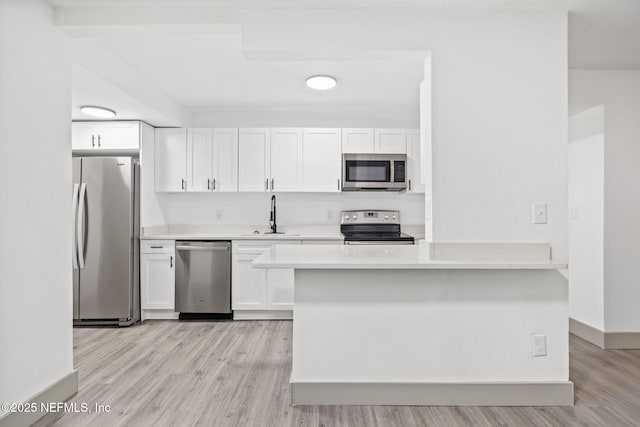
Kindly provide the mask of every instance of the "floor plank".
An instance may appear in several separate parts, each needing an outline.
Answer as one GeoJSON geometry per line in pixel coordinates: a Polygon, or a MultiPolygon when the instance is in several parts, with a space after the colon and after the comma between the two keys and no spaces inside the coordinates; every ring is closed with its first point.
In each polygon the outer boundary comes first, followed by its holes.
{"type": "Polygon", "coordinates": [[[549,426],[640,426],[640,350],[602,350],[575,336],[570,337],[570,378],[575,383],[576,401],[574,407],[403,407],[381,406],[290,406],[288,384],[291,359],[291,321],[178,322],[174,321],[150,321],[130,328],[74,328],[74,345],[75,365],[79,372],[80,390],[71,401],[112,405],[110,413],[68,413],[48,414],[35,426],[299,426],[549,426]]]}

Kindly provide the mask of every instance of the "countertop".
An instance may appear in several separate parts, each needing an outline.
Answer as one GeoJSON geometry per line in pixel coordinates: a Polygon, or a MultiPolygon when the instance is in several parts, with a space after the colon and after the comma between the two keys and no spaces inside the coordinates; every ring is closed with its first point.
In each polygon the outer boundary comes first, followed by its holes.
{"type": "MultiPolygon", "coordinates": [[[[321,241],[344,240],[340,232],[339,225],[335,225],[306,225],[290,226],[286,225],[278,226],[278,230],[285,234],[266,234],[269,230],[267,226],[237,225],[177,225],[144,227],[141,239],[158,240],[314,240],[321,241]],[[256,235],[255,231],[260,231],[256,235]]],[[[424,226],[407,225],[402,227],[402,231],[413,236],[417,239],[424,239],[424,226]]]]}
{"type": "MultiPolygon", "coordinates": [[[[253,267],[264,268],[311,269],[526,269],[565,269],[568,265],[555,263],[538,256],[530,256],[541,244],[534,244],[534,251],[527,250],[522,252],[523,256],[519,257],[489,259],[481,256],[474,256],[473,244],[460,243],[458,251],[451,251],[452,244],[448,244],[448,257],[434,258],[435,250],[434,244],[406,245],[336,245],[274,246],[254,260],[253,267]]],[[[483,249],[488,244],[481,244],[483,249]]],[[[522,247],[528,244],[517,244],[522,247]]]]}

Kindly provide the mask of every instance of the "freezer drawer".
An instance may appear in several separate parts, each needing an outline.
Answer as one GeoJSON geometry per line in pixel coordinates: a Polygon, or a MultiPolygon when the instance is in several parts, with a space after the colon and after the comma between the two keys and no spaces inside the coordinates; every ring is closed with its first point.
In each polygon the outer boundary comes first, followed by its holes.
{"type": "Polygon", "coordinates": [[[176,254],[176,292],[175,297],[176,311],[182,313],[196,313],[231,314],[231,243],[227,241],[177,241],[175,246],[176,254]]]}

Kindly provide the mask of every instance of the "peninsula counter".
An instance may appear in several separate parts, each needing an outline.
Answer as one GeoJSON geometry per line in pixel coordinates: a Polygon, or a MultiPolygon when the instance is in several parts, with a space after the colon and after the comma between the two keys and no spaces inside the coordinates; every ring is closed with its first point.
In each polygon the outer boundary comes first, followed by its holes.
{"type": "Polygon", "coordinates": [[[406,246],[383,245],[361,246],[335,245],[294,247],[276,245],[255,260],[254,268],[295,269],[292,370],[290,380],[292,404],[448,405],[573,405],[573,385],[569,380],[568,325],[568,280],[558,271],[567,265],[550,263],[548,245],[464,246],[437,246],[431,245],[406,246]],[[534,335],[538,348],[542,337],[545,355],[534,357],[534,335]]]}

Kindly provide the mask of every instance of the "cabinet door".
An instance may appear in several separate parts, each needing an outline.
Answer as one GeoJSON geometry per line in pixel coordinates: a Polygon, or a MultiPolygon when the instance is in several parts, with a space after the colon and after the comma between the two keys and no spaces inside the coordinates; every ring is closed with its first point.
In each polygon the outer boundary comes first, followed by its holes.
{"type": "Polygon", "coordinates": [[[232,308],[235,310],[253,310],[266,309],[267,291],[267,270],[263,269],[254,268],[252,262],[260,254],[234,254],[232,262],[232,308]]]}
{"type": "Polygon", "coordinates": [[[173,254],[141,254],[140,260],[141,264],[141,309],[174,309],[175,305],[175,260],[173,254]]]}
{"type": "Polygon", "coordinates": [[[187,190],[187,142],[186,129],[182,128],[158,128],[155,132],[155,188],[156,192],[180,192],[187,190]]]}
{"type": "Polygon", "coordinates": [[[345,129],[342,129],[342,153],[374,153],[374,129],[364,128],[349,128],[345,129]]]}
{"type": "Polygon", "coordinates": [[[406,154],[406,131],[403,129],[375,129],[375,153],[398,154],[406,154]]]}
{"type": "Polygon", "coordinates": [[[213,187],[212,183],[213,177],[213,130],[205,128],[189,128],[187,131],[187,174],[188,178],[187,187],[188,191],[193,192],[212,191],[213,187]]]}
{"type": "Polygon", "coordinates": [[[72,149],[77,150],[85,150],[95,148],[97,147],[96,140],[93,123],[87,122],[72,122],[72,149]]]}
{"type": "Polygon", "coordinates": [[[420,168],[421,164],[420,143],[420,131],[416,128],[411,130],[407,130],[407,179],[407,192],[416,193],[425,193],[425,185],[420,182],[420,168]]]}
{"type": "Polygon", "coordinates": [[[273,310],[289,310],[293,309],[294,295],[294,269],[269,269],[267,272],[267,308],[273,310]]]}
{"type": "Polygon", "coordinates": [[[268,179],[270,176],[270,134],[269,129],[245,128],[239,130],[239,162],[238,177],[239,191],[246,191],[263,192],[268,191],[268,179]]]}
{"type": "Polygon", "coordinates": [[[305,129],[303,135],[301,169],[302,174],[301,185],[302,190],[316,192],[340,192],[341,168],[341,129],[319,128],[317,129],[305,129]]]}
{"type": "Polygon", "coordinates": [[[294,128],[277,128],[271,130],[271,141],[270,160],[271,172],[270,189],[273,191],[300,191],[299,187],[301,158],[301,152],[303,136],[302,129],[294,128]]]}
{"type": "Polygon", "coordinates": [[[238,129],[213,129],[213,180],[212,187],[214,191],[225,192],[238,192],[238,129]]]}
{"type": "Polygon", "coordinates": [[[140,126],[139,122],[102,122],[97,129],[97,140],[98,148],[105,149],[130,149],[134,150],[140,148],[140,126]]]}

